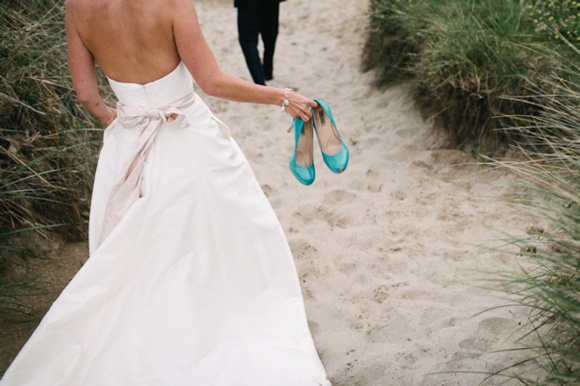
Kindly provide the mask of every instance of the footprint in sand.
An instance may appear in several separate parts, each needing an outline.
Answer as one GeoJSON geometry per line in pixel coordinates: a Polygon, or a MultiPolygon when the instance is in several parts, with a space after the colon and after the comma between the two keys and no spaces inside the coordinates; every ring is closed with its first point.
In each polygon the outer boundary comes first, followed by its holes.
{"type": "Polygon", "coordinates": [[[511,331],[518,326],[515,320],[505,318],[493,317],[484,320],[479,323],[479,327],[478,331],[481,333],[486,333],[494,337],[494,338],[498,336],[503,335],[511,331]]]}
{"type": "Polygon", "coordinates": [[[325,195],[324,202],[331,204],[342,204],[349,203],[357,197],[354,193],[349,192],[345,190],[334,190],[329,193],[325,195]]]}
{"type": "Polygon", "coordinates": [[[311,320],[308,320],[308,325],[311,332],[314,333],[318,331],[319,331],[320,327],[319,323],[316,322],[311,320]]]}
{"type": "Polygon", "coordinates": [[[465,339],[459,342],[459,347],[464,350],[471,352],[484,352],[488,351],[491,346],[492,342],[484,338],[480,337],[471,338],[465,339]]]}
{"type": "Polygon", "coordinates": [[[336,213],[329,213],[327,216],[327,221],[326,219],[327,224],[331,227],[347,228],[348,225],[352,223],[352,217],[348,215],[344,215],[336,213]]]}
{"type": "Polygon", "coordinates": [[[382,188],[383,188],[383,184],[373,183],[369,183],[368,188],[369,191],[373,193],[377,193],[381,192],[382,188]]]}
{"type": "Polygon", "coordinates": [[[471,351],[482,352],[489,351],[500,336],[503,336],[516,328],[516,323],[514,320],[505,318],[492,317],[484,320],[479,323],[476,337],[463,340],[458,345],[463,349],[471,351]]]}
{"type": "Polygon", "coordinates": [[[336,227],[345,228],[353,222],[353,216],[351,216],[349,211],[344,208],[345,204],[349,203],[358,197],[356,194],[343,190],[334,190],[324,196],[323,203],[318,209],[317,218],[326,222],[331,227],[336,227]]]}
{"type": "Polygon", "coordinates": [[[377,302],[378,303],[382,303],[389,298],[388,287],[385,285],[380,285],[380,286],[374,289],[374,293],[373,300],[377,302]]]}
{"type": "Polygon", "coordinates": [[[305,239],[289,239],[289,243],[293,256],[297,259],[306,257],[310,256],[315,253],[316,253],[317,249],[313,246],[305,239]]]}
{"type": "Polygon", "coordinates": [[[402,201],[406,199],[407,198],[407,194],[405,192],[401,191],[397,191],[393,193],[390,195],[398,200],[402,201]]]}
{"type": "Polygon", "coordinates": [[[376,178],[378,178],[379,174],[379,172],[373,169],[368,169],[366,173],[365,174],[367,177],[375,179],[376,178]]]}
{"type": "Polygon", "coordinates": [[[314,205],[307,203],[299,206],[294,213],[294,216],[300,219],[303,224],[307,225],[313,222],[311,221],[318,220],[324,221],[327,219],[321,214],[321,210],[314,205]]]}
{"type": "Polygon", "coordinates": [[[382,191],[383,186],[384,185],[377,182],[376,182],[379,176],[379,172],[373,169],[368,169],[366,173],[365,174],[366,177],[371,180],[367,186],[367,190],[373,193],[378,193],[382,191]]]}
{"type": "Polygon", "coordinates": [[[261,185],[261,187],[266,197],[270,198],[277,193],[277,190],[269,185],[267,184],[263,184],[265,185],[261,185]]]}

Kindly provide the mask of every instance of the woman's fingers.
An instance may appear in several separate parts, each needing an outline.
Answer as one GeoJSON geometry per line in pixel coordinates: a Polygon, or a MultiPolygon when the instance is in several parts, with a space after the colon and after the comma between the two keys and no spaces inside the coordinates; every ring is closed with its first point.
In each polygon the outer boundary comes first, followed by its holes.
{"type": "Polygon", "coordinates": [[[310,108],[305,108],[307,109],[302,110],[302,118],[305,122],[309,120],[311,118],[312,114],[310,108]]]}
{"type": "Polygon", "coordinates": [[[291,105],[290,108],[287,108],[287,113],[294,118],[299,118],[305,121],[305,122],[309,120],[310,119],[312,115],[310,109],[311,108],[300,108],[296,106],[296,107],[291,105]]]}
{"type": "Polygon", "coordinates": [[[289,105],[286,109],[293,118],[299,118],[305,121],[305,122],[311,119],[312,115],[311,108],[317,107],[318,103],[311,99],[307,98],[300,94],[293,92],[289,96],[289,105]]]}

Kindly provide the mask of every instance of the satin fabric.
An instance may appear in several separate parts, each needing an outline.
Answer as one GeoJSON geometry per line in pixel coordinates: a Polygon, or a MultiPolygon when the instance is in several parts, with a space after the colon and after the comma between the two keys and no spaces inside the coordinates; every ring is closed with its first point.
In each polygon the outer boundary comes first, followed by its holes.
{"type": "Polygon", "coordinates": [[[109,234],[132,205],[141,195],[142,174],[146,155],[162,123],[181,128],[187,128],[189,124],[182,110],[192,105],[195,101],[194,93],[192,92],[166,106],[159,108],[144,108],[140,106],[126,104],[121,102],[117,103],[118,121],[125,126],[139,126],[140,135],[133,155],[119,173],[108,200],[103,228],[101,235],[101,241],[109,234]]]}
{"type": "MultiPolygon", "coordinates": [[[[109,198],[120,175],[134,159],[143,130],[140,119],[118,120],[106,129],[95,178],[89,230],[90,258],[58,298],[5,374],[0,384],[4,386],[44,385],[105,386],[152,385],[249,386],[330,386],[309,331],[296,271],[289,248],[281,227],[242,153],[225,125],[215,117],[197,95],[193,94],[193,103],[180,107],[181,124],[173,125],[162,118],[143,159],[138,195],[105,238],[104,233],[109,198]]],[[[192,93],[193,80],[183,63],[167,76],[145,85],[109,81],[121,103],[148,111],[163,108],[192,93]]]]}

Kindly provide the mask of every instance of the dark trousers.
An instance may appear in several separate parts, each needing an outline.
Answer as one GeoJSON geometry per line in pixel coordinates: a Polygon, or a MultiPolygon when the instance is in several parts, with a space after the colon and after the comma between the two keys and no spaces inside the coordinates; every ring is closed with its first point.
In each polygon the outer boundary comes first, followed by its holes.
{"type": "Polygon", "coordinates": [[[261,0],[260,5],[253,7],[238,6],[238,28],[239,40],[248,68],[255,83],[265,85],[265,80],[273,79],[273,60],[278,30],[279,6],[278,2],[271,4],[261,0]],[[264,45],[263,63],[260,59],[258,51],[258,40],[260,34],[264,45]]]}

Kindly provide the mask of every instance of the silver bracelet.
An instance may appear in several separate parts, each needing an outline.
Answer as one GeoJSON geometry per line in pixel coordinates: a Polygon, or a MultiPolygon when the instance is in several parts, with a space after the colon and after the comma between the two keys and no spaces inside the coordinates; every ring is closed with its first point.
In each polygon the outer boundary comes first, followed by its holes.
{"type": "Polygon", "coordinates": [[[286,114],[286,107],[290,104],[288,99],[290,91],[291,93],[292,91],[293,90],[287,87],[285,90],[284,100],[281,107],[281,111],[285,114],[286,114]]]}

